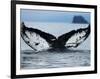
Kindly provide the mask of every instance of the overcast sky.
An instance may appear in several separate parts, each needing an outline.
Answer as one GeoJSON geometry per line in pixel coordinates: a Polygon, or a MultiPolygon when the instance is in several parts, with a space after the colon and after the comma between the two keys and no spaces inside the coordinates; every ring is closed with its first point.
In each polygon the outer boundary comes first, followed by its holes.
{"type": "Polygon", "coordinates": [[[88,12],[71,12],[67,11],[69,12],[65,11],[51,11],[47,10],[49,11],[45,10],[35,10],[29,9],[31,10],[27,9],[21,9],[21,21],[25,21],[38,22],[62,22],[71,23],[73,19],[73,17],[78,15],[79,16],[83,16],[85,20],[88,20],[86,21],[90,22],[90,13],[88,12]]]}

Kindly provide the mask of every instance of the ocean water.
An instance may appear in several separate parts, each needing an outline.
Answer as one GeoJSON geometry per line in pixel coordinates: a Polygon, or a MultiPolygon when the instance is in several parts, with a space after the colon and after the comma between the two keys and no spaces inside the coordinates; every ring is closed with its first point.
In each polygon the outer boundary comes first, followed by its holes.
{"type": "Polygon", "coordinates": [[[91,61],[90,56],[90,50],[70,50],[66,49],[62,51],[60,50],[50,50],[39,52],[35,52],[31,50],[27,50],[21,51],[21,69],[41,69],[56,68],[71,67],[79,67],[86,66],[90,66],[90,59],[91,61]]]}

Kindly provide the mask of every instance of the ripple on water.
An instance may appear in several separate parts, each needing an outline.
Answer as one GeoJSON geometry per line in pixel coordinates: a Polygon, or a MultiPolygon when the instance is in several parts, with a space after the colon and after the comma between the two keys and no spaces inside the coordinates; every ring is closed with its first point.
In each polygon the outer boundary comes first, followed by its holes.
{"type": "Polygon", "coordinates": [[[74,67],[78,66],[76,67],[83,66],[90,66],[90,55],[91,57],[90,52],[90,50],[72,50],[56,51],[47,51],[39,52],[37,53],[30,50],[24,50],[26,51],[21,51],[21,69],[35,69],[50,68],[55,68],[70,67],[74,67]]]}

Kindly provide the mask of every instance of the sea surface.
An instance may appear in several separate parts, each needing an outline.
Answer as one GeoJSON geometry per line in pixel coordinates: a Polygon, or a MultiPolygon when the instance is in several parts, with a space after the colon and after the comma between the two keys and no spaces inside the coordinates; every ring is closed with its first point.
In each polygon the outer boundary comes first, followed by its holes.
{"type": "Polygon", "coordinates": [[[90,66],[90,59],[91,61],[90,56],[91,56],[90,54],[90,50],[76,50],[72,49],[70,50],[66,49],[64,50],[50,50],[38,52],[34,52],[33,50],[22,50],[21,53],[21,69],[41,69],[56,68],[71,67],[79,67],[86,66],[90,66]]]}

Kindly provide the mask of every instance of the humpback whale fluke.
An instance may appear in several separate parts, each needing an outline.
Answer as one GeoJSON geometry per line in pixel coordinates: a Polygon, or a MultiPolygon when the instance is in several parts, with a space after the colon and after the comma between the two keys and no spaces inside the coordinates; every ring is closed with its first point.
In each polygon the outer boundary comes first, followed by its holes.
{"type": "Polygon", "coordinates": [[[88,27],[84,28],[76,29],[78,30],[73,30],[60,36],[57,38],[54,36],[50,34],[34,28],[30,28],[25,25],[23,21],[21,24],[21,36],[27,45],[28,45],[33,49],[36,51],[40,51],[45,50],[57,48],[57,49],[68,48],[74,48],[78,46],[87,39],[90,33],[90,25],[89,23],[88,27]]]}

